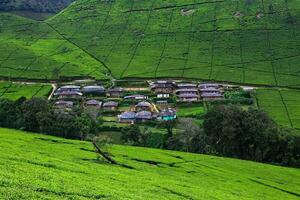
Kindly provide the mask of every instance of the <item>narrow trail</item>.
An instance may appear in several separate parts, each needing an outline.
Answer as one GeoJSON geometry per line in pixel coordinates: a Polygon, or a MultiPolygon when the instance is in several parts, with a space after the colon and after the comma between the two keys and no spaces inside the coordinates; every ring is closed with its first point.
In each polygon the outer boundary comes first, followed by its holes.
{"type": "Polygon", "coordinates": [[[55,84],[50,85],[52,86],[52,91],[48,98],[48,100],[51,100],[57,88],[57,85],[55,84]]]}

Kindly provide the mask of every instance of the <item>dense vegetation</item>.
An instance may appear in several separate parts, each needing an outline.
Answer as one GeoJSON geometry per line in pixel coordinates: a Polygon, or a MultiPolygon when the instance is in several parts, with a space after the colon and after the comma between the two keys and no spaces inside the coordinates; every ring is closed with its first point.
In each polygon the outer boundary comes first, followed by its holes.
{"type": "MultiPolygon", "coordinates": [[[[300,167],[300,135],[293,133],[286,129],[282,129],[262,111],[251,109],[248,112],[236,106],[226,106],[223,105],[212,107],[204,117],[203,126],[194,123],[192,119],[183,119],[178,122],[150,122],[157,128],[166,128],[166,133],[160,134],[152,131],[149,127],[136,125],[116,129],[123,134],[121,138],[124,144],[134,145],[138,146],[164,148],[197,153],[201,153],[231,157],[269,163],[300,167]],[[177,131],[173,131],[176,127],[177,131]]],[[[90,140],[104,131],[113,131],[112,127],[106,128],[102,126],[102,120],[96,119],[90,116],[81,106],[77,107],[71,111],[64,111],[55,109],[46,100],[34,98],[29,100],[22,98],[15,101],[4,99],[0,99],[0,127],[6,127],[41,133],[73,139],[90,140]]]]}
{"type": "Polygon", "coordinates": [[[109,150],[116,160],[122,164],[126,164],[127,168],[116,165],[110,165],[98,159],[91,144],[87,142],[75,141],[5,129],[0,129],[0,199],[7,199],[163,199],[197,199],[201,200],[224,199],[232,200],[245,199],[260,199],[271,200],[276,199],[295,200],[299,198],[300,192],[300,174],[299,169],[286,168],[238,160],[163,150],[120,146],[113,145],[109,150]]]}
{"type": "Polygon", "coordinates": [[[60,11],[64,8],[68,6],[72,1],[73,0],[1,0],[0,5],[0,11],[17,11],[15,10],[22,11],[31,11],[41,13],[47,12],[48,13],[56,13],[60,11]]]}
{"type": "Polygon", "coordinates": [[[299,87],[299,68],[297,64],[299,60],[299,14],[300,2],[293,0],[283,0],[261,1],[257,0],[227,1],[178,0],[154,1],[117,0],[113,1],[91,0],[78,0],[61,13],[46,21],[38,23],[10,15],[0,15],[1,40],[0,47],[6,51],[0,53],[1,67],[1,76],[57,79],[62,76],[89,76],[103,78],[101,74],[101,67],[105,66],[111,71],[113,76],[117,78],[139,77],[140,78],[177,77],[214,80],[257,84],[299,87]],[[46,72],[40,71],[42,66],[46,72]]]}
{"type": "Polygon", "coordinates": [[[89,115],[84,113],[83,108],[78,108],[72,111],[65,112],[55,110],[52,105],[46,100],[38,98],[34,98],[26,101],[26,98],[21,98],[16,101],[12,101],[7,99],[0,99],[0,127],[6,127],[18,129],[35,132],[39,132],[49,134],[66,138],[77,139],[85,139],[88,134],[96,134],[98,125],[96,121],[92,119],[89,115]]]}

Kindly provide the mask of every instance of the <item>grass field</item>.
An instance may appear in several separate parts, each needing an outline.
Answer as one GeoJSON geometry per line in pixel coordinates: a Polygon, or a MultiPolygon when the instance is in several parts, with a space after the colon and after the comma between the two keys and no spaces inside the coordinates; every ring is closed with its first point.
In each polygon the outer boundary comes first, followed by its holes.
{"type": "Polygon", "coordinates": [[[293,0],[263,0],[238,1],[230,0],[226,1],[202,0],[142,0],[138,1],[128,0],[103,1],[99,0],[78,0],[60,13],[44,22],[37,22],[6,14],[0,15],[0,49],[5,51],[0,53],[1,67],[1,76],[56,79],[62,77],[89,76],[104,80],[107,67],[116,78],[127,78],[131,77],[150,78],[170,77],[204,79],[242,83],[300,87],[300,77],[298,63],[300,59],[300,2],[293,0]]]}
{"type": "Polygon", "coordinates": [[[9,82],[0,82],[0,98],[7,98],[12,100],[16,100],[20,98],[21,97],[25,97],[28,99],[32,98],[33,97],[47,97],[52,89],[51,85],[33,84],[21,84],[9,82]]]}
{"type": "Polygon", "coordinates": [[[0,129],[0,199],[7,199],[196,199],[211,200],[220,199],[235,200],[242,199],[247,200],[260,199],[269,200],[277,199],[294,200],[299,199],[300,191],[300,173],[299,169],[286,168],[239,160],[154,149],[149,149],[136,147],[114,146],[110,150],[116,160],[128,167],[108,165],[98,160],[91,144],[86,142],[68,140],[52,137],[6,129],[0,129]]]}
{"type": "Polygon", "coordinates": [[[180,117],[185,117],[200,116],[204,114],[205,112],[204,107],[201,105],[185,105],[187,106],[182,106],[177,109],[177,116],[180,117]]]}
{"type": "Polygon", "coordinates": [[[258,89],[256,95],[257,99],[259,108],[260,108],[268,112],[271,117],[280,124],[289,127],[300,129],[300,92],[296,90],[287,90],[281,89],[283,90],[271,89],[258,89]]]}

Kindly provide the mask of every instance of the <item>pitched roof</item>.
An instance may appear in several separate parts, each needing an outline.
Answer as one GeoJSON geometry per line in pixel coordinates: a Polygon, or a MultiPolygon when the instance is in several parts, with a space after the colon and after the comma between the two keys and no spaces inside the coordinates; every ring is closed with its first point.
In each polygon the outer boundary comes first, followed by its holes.
{"type": "Polygon", "coordinates": [[[138,94],[136,95],[125,96],[124,99],[147,99],[147,96],[138,94]]]}
{"type": "Polygon", "coordinates": [[[75,95],[80,96],[84,95],[80,92],[76,91],[61,91],[54,94],[56,95],[71,96],[75,95]]]}
{"type": "Polygon", "coordinates": [[[189,83],[178,83],[177,86],[179,88],[188,88],[186,87],[191,88],[196,88],[197,86],[197,84],[189,83]]]}
{"type": "Polygon", "coordinates": [[[67,86],[63,86],[58,89],[80,89],[80,86],[72,85],[65,85],[67,86]]]}
{"type": "Polygon", "coordinates": [[[141,102],[140,102],[135,106],[138,107],[151,107],[151,104],[149,102],[143,101],[141,102]]]}
{"type": "Polygon", "coordinates": [[[103,107],[117,107],[118,106],[118,102],[112,101],[107,101],[109,102],[105,102],[103,105],[103,107]]]}
{"type": "Polygon", "coordinates": [[[99,86],[95,85],[96,86],[87,86],[83,87],[82,91],[85,92],[92,92],[101,91],[101,92],[105,91],[105,88],[103,86],[99,86]]]}
{"type": "Polygon", "coordinates": [[[101,105],[101,102],[97,100],[89,100],[84,103],[87,105],[101,105]]]}
{"type": "Polygon", "coordinates": [[[135,119],[136,112],[135,114],[135,112],[127,111],[125,112],[124,112],[119,115],[118,116],[119,119],[135,119]]]}
{"type": "Polygon", "coordinates": [[[55,105],[69,106],[73,106],[75,104],[71,101],[65,101],[62,100],[55,102],[55,105]]]}
{"type": "Polygon", "coordinates": [[[137,113],[136,113],[135,117],[137,118],[135,119],[151,119],[152,117],[152,113],[147,111],[142,111],[137,113]]]}
{"type": "Polygon", "coordinates": [[[181,92],[179,93],[186,92],[198,92],[198,89],[196,88],[181,88],[183,89],[179,89],[174,92],[178,93],[181,92]]]}
{"type": "Polygon", "coordinates": [[[202,83],[204,84],[200,84],[199,87],[199,88],[203,89],[202,88],[204,89],[205,88],[218,88],[221,86],[219,84],[211,83],[202,83]]]}
{"type": "Polygon", "coordinates": [[[179,98],[198,98],[199,96],[199,95],[192,93],[186,93],[178,95],[179,98]]]}

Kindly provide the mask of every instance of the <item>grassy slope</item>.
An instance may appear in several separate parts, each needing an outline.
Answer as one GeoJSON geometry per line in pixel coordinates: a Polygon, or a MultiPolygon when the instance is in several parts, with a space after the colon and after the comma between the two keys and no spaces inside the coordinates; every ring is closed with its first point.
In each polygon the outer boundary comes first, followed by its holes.
{"type": "Polygon", "coordinates": [[[73,141],[40,135],[5,129],[0,129],[0,199],[96,199],[100,198],[107,199],[223,199],[231,200],[240,199],[262,199],[266,200],[273,199],[298,199],[300,194],[300,171],[296,169],[286,168],[238,160],[168,151],[134,147],[114,146],[111,151],[115,159],[124,164],[135,168],[131,169],[118,166],[113,166],[97,161],[91,145],[87,142],[73,141]],[[136,159],[160,162],[158,166],[136,161],[136,159]]]}
{"type": "Polygon", "coordinates": [[[246,83],[289,86],[300,86],[299,68],[297,64],[299,60],[300,40],[300,18],[299,14],[300,4],[297,0],[252,0],[248,1],[178,0],[153,1],[145,0],[136,1],[132,0],[101,1],[97,0],[80,0],[49,21],[56,29],[68,38],[100,59],[110,68],[116,77],[181,77],[230,81],[240,83],[246,83]],[[182,16],[181,9],[189,9],[195,11],[187,16],[182,16]]]}
{"type": "Polygon", "coordinates": [[[16,78],[43,79],[57,79],[61,77],[76,77],[91,75],[89,76],[101,79],[105,79],[103,72],[105,73],[106,71],[102,64],[90,56],[78,47],[67,41],[44,22],[38,22],[13,15],[9,14],[0,14],[0,69],[0,76],[16,78]]]}
{"type": "MultiPolygon", "coordinates": [[[[4,54],[0,53],[0,60],[5,60],[0,67],[10,67],[1,76],[18,76],[15,69],[26,63],[37,71],[44,69],[48,71],[45,75],[49,78],[54,78],[61,74],[67,76],[83,75],[100,76],[92,71],[99,66],[98,61],[104,62],[112,71],[115,77],[181,77],[235,82],[300,87],[300,77],[298,64],[300,52],[300,18],[299,14],[300,4],[297,0],[252,0],[248,1],[180,0],[117,0],[113,1],[91,0],[79,0],[47,22],[72,43],[62,41],[63,38],[43,23],[31,25],[21,25],[15,26],[5,20],[8,16],[0,15],[1,28],[5,28],[0,35],[1,40],[0,49],[6,48],[4,54]],[[182,8],[195,11],[184,17],[181,13],[182,8]],[[89,57],[86,52],[97,58],[97,62],[89,57]],[[63,65],[67,65],[62,72],[58,71],[63,65]],[[36,61],[32,60],[38,55],[42,56],[36,61]],[[79,51],[73,44],[87,52],[79,51]]],[[[24,77],[38,78],[40,71],[34,75],[23,73],[24,77]]]]}
{"type": "Polygon", "coordinates": [[[290,127],[296,128],[300,130],[300,92],[296,90],[288,90],[266,89],[258,89],[256,95],[257,99],[258,107],[264,110],[269,113],[270,116],[280,124],[285,126],[290,127]]]}
{"type": "Polygon", "coordinates": [[[25,97],[28,99],[32,98],[33,97],[47,97],[52,89],[51,85],[33,84],[30,85],[26,84],[20,84],[8,82],[0,82],[0,98],[7,98],[12,100],[16,100],[21,97],[25,97]]]}

